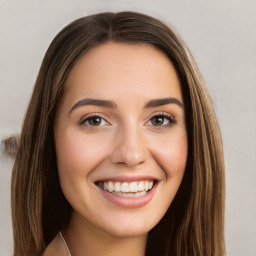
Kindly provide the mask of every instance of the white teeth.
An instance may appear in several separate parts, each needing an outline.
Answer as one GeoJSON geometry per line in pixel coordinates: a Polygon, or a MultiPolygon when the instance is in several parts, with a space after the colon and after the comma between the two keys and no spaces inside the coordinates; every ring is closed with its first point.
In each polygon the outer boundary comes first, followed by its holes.
{"type": "Polygon", "coordinates": [[[147,192],[149,188],[148,187],[149,184],[147,180],[144,185],[145,192],[146,190],[147,192]]]}
{"type": "Polygon", "coordinates": [[[108,183],[104,182],[103,187],[104,190],[108,190],[108,183]]]}
{"type": "Polygon", "coordinates": [[[135,182],[131,182],[133,183],[130,183],[129,187],[129,191],[132,192],[137,192],[137,184],[135,182]]]}
{"type": "Polygon", "coordinates": [[[143,191],[144,189],[144,183],[142,182],[140,182],[138,186],[138,191],[143,191]]]}
{"type": "Polygon", "coordinates": [[[149,190],[153,187],[153,181],[150,181],[148,186],[149,190]]]}
{"type": "Polygon", "coordinates": [[[127,182],[123,182],[125,183],[122,183],[121,188],[121,192],[129,192],[129,184],[127,182]]]}
{"type": "Polygon", "coordinates": [[[124,197],[134,197],[135,198],[140,197],[146,195],[146,191],[142,191],[144,192],[132,193],[128,193],[114,192],[116,195],[124,197]]]}
{"type": "Polygon", "coordinates": [[[121,183],[120,182],[116,182],[115,185],[115,190],[114,188],[115,192],[120,192],[121,190],[121,183]]]}
{"type": "Polygon", "coordinates": [[[111,192],[114,190],[114,187],[112,182],[108,182],[108,191],[111,192]]]}
{"type": "Polygon", "coordinates": [[[106,191],[110,192],[117,192],[114,194],[120,194],[132,192],[126,196],[133,197],[131,196],[135,194],[133,193],[140,194],[139,192],[146,192],[151,189],[152,189],[153,185],[153,181],[145,181],[135,182],[135,181],[130,183],[126,182],[117,182],[108,181],[104,182],[100,182],[99,184],[99,188],[100,187],[106,191]]]}

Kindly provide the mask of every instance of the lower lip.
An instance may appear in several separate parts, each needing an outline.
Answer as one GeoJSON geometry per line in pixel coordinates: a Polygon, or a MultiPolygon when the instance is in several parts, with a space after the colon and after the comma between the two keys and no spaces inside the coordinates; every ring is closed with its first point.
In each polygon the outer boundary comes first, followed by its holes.
{"type": "Polygon", "coordinates": [[[151,190],[145,195],[141,197],[136,198],[126,197],[119,196],[106,191],[100,188],[99,189],[101,193],[107,200],[116,205],[120,207],[127,208],[137,208],[142,207],[148,204],[152,199],[156,191],[157,184],[155,184],[151,190]]]}

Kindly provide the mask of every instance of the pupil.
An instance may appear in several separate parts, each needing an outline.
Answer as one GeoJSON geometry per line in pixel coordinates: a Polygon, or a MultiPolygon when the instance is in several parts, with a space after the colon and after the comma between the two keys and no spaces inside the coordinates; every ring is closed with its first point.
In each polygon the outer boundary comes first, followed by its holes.
{"type": "Polygon", "coordinates": [[[90,125],[95,126],[100,124],[101,122],[101,118],[98,117],[94,117],[89,120],[90,125]]]}
{"type": "Polygon", "coordinates": [[[163,124],[164,120],[163,118],[159,116],[160,117],[154,117],[152,121],[153,124],[155,125],[159,125],[163,124]]]}

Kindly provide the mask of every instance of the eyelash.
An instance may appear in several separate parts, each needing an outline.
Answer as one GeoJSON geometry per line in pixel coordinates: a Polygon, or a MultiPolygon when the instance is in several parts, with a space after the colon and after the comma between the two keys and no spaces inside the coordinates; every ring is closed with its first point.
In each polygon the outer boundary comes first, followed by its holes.
{"type": "MultiPolygon", "coordinates": [[[[165,119],[167,119],[169,123],[164,125],[156,126],[152,125],[156,128],[154,129],[160,129],[169,128],[175,125],[176,124],[176,120],[169,114],[163,113],[159,113],[154,115],[150,118],[150,120],[152,124],[152,119],[158,117],[165,119]]],[[[102,125],[97,126],[96,124],[95,126],[88,124],[85,123],[88,122],[94,118],[100,118],[101,120],[100,125],[102,121],[102,119],[107,123],[108,123],[105,119],[105,118],[100,115],[95,113],[96,114],[93,114],[86,116],[80,121],[80,125],[84,125],[88,127],[90,129],[99,129],[102,125]]]]}

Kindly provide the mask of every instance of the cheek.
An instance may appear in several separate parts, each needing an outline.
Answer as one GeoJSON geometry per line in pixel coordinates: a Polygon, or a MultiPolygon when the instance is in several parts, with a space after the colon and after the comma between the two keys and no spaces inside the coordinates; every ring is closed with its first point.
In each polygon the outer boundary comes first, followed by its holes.
{"type": "Polygon", "coordinates": [[[75,132],[75,128],[70,128],[60,133],[56,142],[56,148],[58,169],[60,174],[65,173],[72,175],[72,176],[80,174],[83,175],[87,174],[95,167],[100,163],[105,156],[107,151],[107,143],[103,143],[105,139],[98,136],[86,135],[81,132],[75,132]]]}
{"type": "Polygon", "coordinates": [[[186,166],[188,150],[188,146],[186,133],[184,130],[183,132],[177,133],[172,136],[168,136],[164,139],[160,141],[154,149],[152,149],[155,158],[157,162],[161,167],[164,171],[167,179],[171,176],[177,175],[182,177],[186,166]]]}

